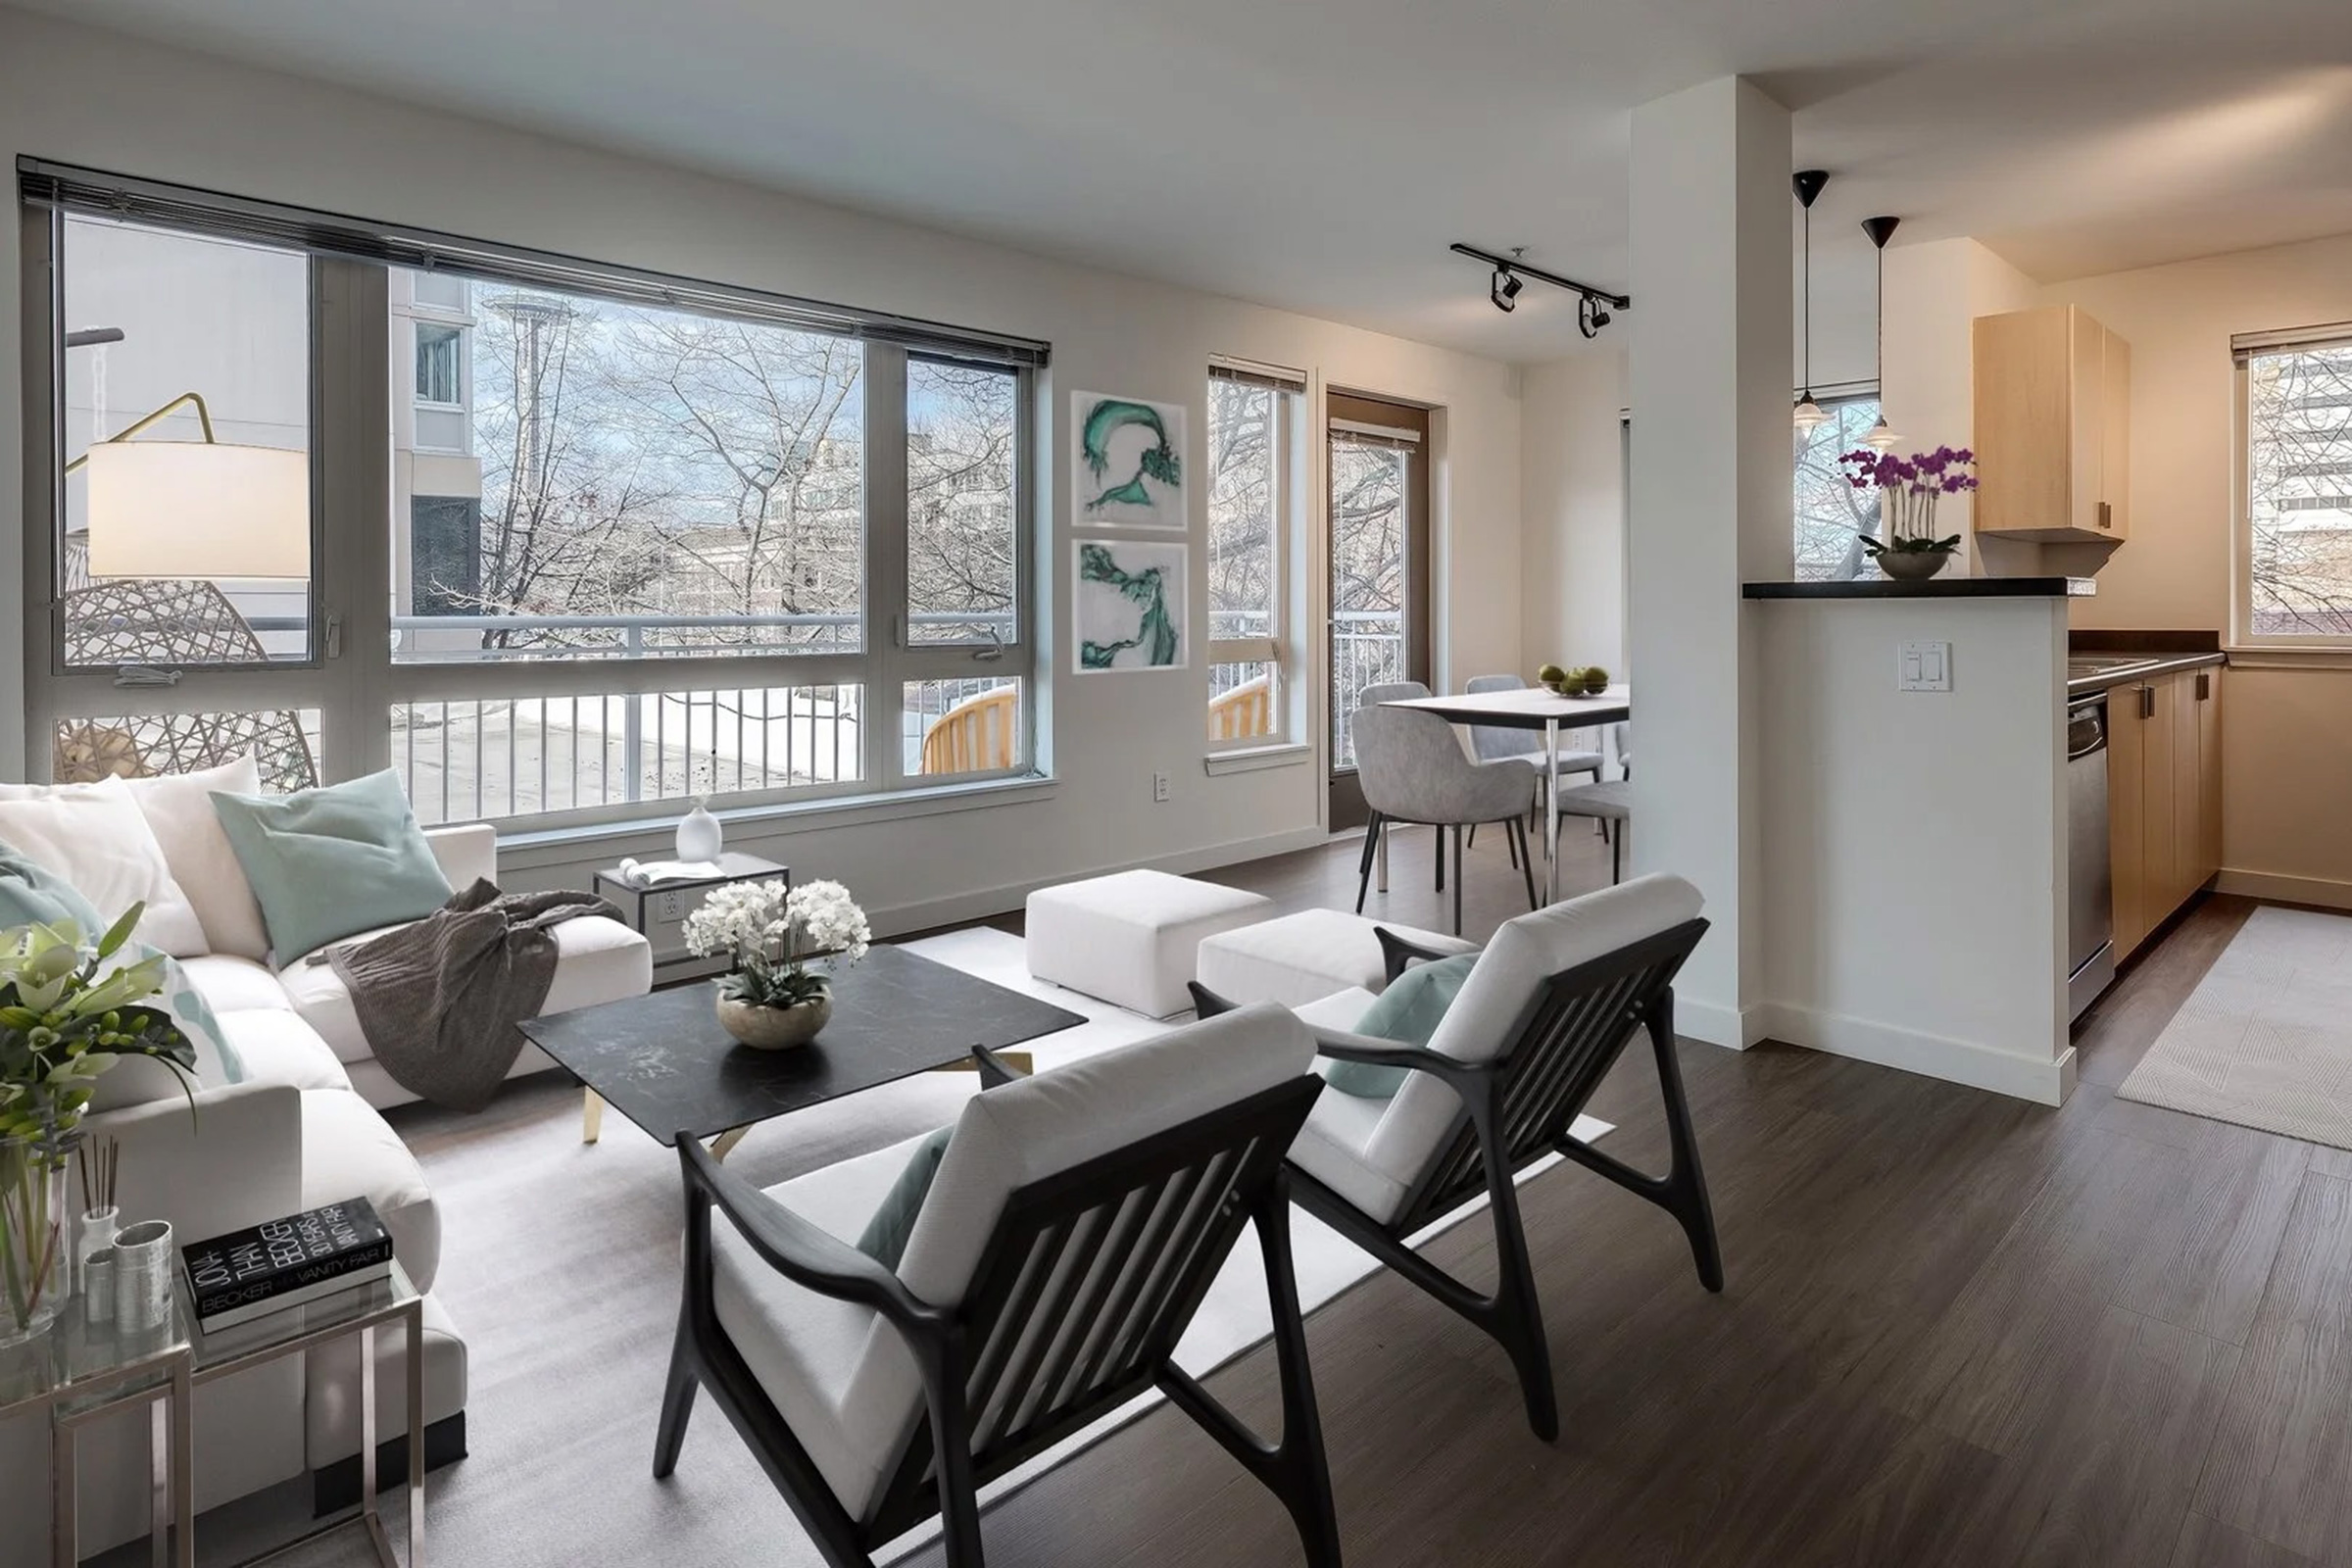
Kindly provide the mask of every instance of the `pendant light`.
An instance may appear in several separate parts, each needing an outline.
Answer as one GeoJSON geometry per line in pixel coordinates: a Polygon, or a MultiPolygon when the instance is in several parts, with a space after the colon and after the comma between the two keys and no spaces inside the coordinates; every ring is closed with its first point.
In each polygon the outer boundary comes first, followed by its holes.
{"type": "Polygon", "coordinates": [[[1875,355],[1880,385],[1880,417],[1864,438],[1866,446],[1883,453],[1890,450],[1901,440],[1885,416],[1884,365],[1884,248],[1901,220],[1894,217],[1876,217],[1862,220],[1862,226],[1876,249],[1877,341],[1875,355]]]}
{"type": "Polygon", "coordinates": [[[1803,326],[1803,388],[1793,410],[1793,427],[1800,435],[1809,433],[1829,417],[1815,399],[1810,384],[1810,210],[1829,179],[1827,171],[1809,170],[1795,172],[1792,176],[1793,191],[1804,213],[1803,285],[1804,289],[1803,326]]]}

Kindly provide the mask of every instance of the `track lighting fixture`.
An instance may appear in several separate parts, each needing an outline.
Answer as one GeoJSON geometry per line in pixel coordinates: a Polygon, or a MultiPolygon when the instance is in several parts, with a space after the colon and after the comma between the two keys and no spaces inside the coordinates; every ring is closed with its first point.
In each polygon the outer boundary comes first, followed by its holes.
{"type": "Polygon", "coordinates": [[[1494,269],[1489,297],[1495,308],[1506,313],[1513,311],[1526,279],[1533,278],[1579,295],[1579,329],[1589,339],[1613,319],[1612,312],[1630,309],[1630,296],[1611,293],[1525,264],[1523,247],[1513,247],[1508,257],[1456,241],[1450,248],[1453,252],[1482,261],[1494,269]]]}

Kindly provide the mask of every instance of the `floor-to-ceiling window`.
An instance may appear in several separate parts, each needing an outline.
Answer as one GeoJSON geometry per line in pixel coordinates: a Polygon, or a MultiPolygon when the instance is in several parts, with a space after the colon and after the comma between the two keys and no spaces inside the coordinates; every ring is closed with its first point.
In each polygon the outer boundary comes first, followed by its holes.
{"type": "Polygon", "coordinates": [[[740,804],[936,786],[1023,772],[1032,762],[1030,423],[1043,346],[595,267],[403,235],[373,261],[368,237],[136,185],[112,204],[98,176],[26,172],[26,233],[58,281],[45,356],[59,394],[32,417],[58,500],[35,564],[53,586],[54,667],[36,674],[34,753],[62,777],[178,770],[258,749],[277,788],[394,767],[423,819],[612,820],[707,793],[740,804]]]}

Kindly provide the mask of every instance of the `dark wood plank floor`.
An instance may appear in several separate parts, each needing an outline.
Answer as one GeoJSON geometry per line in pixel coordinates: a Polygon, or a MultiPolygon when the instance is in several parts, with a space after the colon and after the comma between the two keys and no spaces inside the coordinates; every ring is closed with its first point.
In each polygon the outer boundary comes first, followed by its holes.
{"type": "MultiPolygon", "coordinates": [[[[1687,1041],[1682,1052],[1727,1255],[1729,1289],[1706,1295],[1671,1221],[1630,1197],[1567,1167],[1536,1179],[1523,1197],[1561,1395],[1563,1438],[1547,1446],[1529,1435],[1504,1357],[1491,1344],[1398,1279],[1378,1275],[1314,1316],[1308,1328],[1349,1564],[1394,1565],[2103,1565],[2189,1568],[2352,1563],[2352,1154],[2115,1100],[2114,1091],[2251,910],[2247,901],[2214,897],[2197,906],[2097,1007],[2081,1033],[2082,1088],[2062,1111],[1770,1044],[1740,1054],[1687,1041]]],[[[1163,1407],[991,1510],[991,1560],[1036,1568],[1210,1568],[1298,1562],[1296,1538],[1277,1505],[1179,1415],[1163,1407]]],[[[1354,853],[1340,846],[1223,873],[1296,906],[1352,901],[1354,853]]],[[[1621,1125],[1611,1150],[1654,1168],[1665,1151],[1653,1081],[1629,1059],[1592,1106],[1621,1125]]],[[[1468,927],[1477,936],[1525,906],[1497,845],[1472,852],[1468,927]]],[[[1398,848],[1385,915],[1440,925],[1425,836],[1398,848]]],[[[1268,1355],[1257,1351],[1211,1382],[1249,1419],[1273,1422],[1268,1355]]],[[[1432,1255],[1475,1281],[1492,1277],[1492,1237],[1478,1221],[1435,1241],[1432,1255]]],[[[1571,834],[1571,885],[1605,880],[1605,851],[1571,834]]]]}

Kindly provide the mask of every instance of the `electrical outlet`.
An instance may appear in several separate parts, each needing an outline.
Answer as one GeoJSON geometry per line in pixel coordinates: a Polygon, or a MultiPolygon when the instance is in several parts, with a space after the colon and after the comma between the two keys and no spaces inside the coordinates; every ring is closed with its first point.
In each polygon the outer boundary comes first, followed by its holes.
{"type": "Polygon", "coordinates": [[[1169,802],[1171,795],[1171,781],[1169,773],[1156,771],[1152,775],[1152,800],[1158,804],[1164,804],[1169,802]]]}
{"type": "Polygon", "coordinates": [[[685,916],[685,898],[682,891],[671,891],[662,894],[659,903],[659,918],[665,922],[680,922],[685,916]]]}

